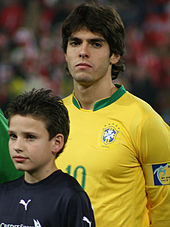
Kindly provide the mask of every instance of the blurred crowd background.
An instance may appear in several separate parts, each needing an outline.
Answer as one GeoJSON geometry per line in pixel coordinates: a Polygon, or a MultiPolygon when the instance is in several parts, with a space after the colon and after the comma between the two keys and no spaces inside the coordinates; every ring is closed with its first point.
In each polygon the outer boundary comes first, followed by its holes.
{"type": "MultiPolygon", "coordinates": [[[[54,92],[62,97],[68,95],[72,89],[72,79],[66,74],[64,57],[61,45],[61,26],[63,21],[70,11],[77,5],[87,1],[73,0],[0,0],[0,107],[4,112],[8,101],[23,91],[35,88],[45,87],[53,89],[54,92]]],[[[125,55],[126,71],[119,76],[116,83],[123,83],[127,90],[147,101],[164,119],[170,125],[170,27],[170,1],[166,0],[104,0],[99,2],[115,7],[120,14],[126,29],[126,53],[125,55]]]]}

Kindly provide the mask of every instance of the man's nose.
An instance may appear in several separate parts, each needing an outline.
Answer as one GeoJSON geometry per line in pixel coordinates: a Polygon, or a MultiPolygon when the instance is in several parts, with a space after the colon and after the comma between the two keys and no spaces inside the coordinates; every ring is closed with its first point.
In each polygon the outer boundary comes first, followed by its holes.
{"type": "Polygon", "coordinates": [[[83,43],[80,48],[80,50],[79,57],[84,58],[88,58],[89,57],[88,44],[87,43],[83,43]]]}

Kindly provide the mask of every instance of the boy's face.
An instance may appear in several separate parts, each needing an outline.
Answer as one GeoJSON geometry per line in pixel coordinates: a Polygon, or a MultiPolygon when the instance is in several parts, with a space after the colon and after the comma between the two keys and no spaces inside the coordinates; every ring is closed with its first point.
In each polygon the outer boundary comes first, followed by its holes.
{"type": "Polygon", "coordinates": [[[40,179],[42,179],[49,175],[56,167],[54,162],[55,158],[55,154],[53,152],[55,140],[53,139],[49,140],[49,134],[47,130],[43,121],[33,118],[29,115],[30,116],[13,115],[10,120],[9,131],[9,147],[10,155],[15,165],[16,169],[25,171],[26,173],[30,173],[34,175],[40,179]]]}

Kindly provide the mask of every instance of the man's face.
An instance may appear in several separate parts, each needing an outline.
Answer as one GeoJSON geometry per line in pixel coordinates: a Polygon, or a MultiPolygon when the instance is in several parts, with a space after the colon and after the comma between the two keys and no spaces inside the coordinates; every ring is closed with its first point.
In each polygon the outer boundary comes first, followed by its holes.
{"type": "Polygon", "coordinates": [[[52,153],[53,140],[49,140],[49,134],[47,130],[43,121],[35,119],[30,116],[13,115],[10,120],[9,133],[9,147],[10,155],[15,165],[16,169],[25,171],[36,174],[39,176],[45,172],[47,174],[51,167],[54,161],[55,157],[52,153]]]}
{"type": "Polygon", "coordinates": [[[68,41],[67,50],[65,56],[69,71],[73,78],[74,82],[80,84],[84,86],[88,86],[105,77],[111,78],[111,64],[115,64],[119,60],[119,56],[114,55],[110,56],[110,50],[109,46],[107,42],[101,34],[93,33],[85,28],[82,28],[72,34],[68,41]]]}

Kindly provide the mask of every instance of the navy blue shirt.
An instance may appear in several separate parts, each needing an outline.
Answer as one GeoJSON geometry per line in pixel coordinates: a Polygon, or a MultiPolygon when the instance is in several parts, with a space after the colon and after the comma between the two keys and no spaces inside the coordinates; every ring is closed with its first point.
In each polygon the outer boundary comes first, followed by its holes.
{"type": "Polygon", "coordinates": [[[23,176],[16,180],[0,185],[0,226],[31,227],[33,226],[38,227],[94,227],[95,225],[94,217],[93,212],[90,201],[86,193],[75,179],[67,174],[64,173],[60,170],[58,170],[45,179],[37,183],[31,184],[25,182],[23,176]]]}

